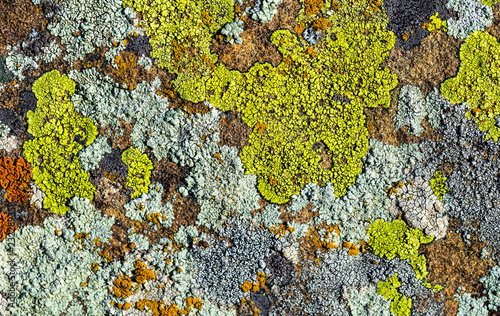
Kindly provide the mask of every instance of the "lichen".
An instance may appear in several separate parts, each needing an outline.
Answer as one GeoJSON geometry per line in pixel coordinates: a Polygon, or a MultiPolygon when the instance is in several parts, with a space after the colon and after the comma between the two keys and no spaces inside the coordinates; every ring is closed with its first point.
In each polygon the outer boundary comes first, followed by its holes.
{"type": "Polygon", "coordinates": [[[65,75],[61,75],[56,69],[45,74],[33,83],[33,90],[38,100],[35,112],[31,111],[27,112],[28,132],[34,136],[34,140],[26,140],[23,146],[26,158],[33,168],[33,178],[46,195],[43,206],[57,213],[65,214],[69,209],[66,204],[69,199],[75,196],[84,198],[93,199],[96,190],[89,181],[89,174],[82,169],[77,155],[79,151],[93,142],[97,134],[97,129],[92,120],[76,112],[70,99],[75,90],[75,83],[65,75]]]}

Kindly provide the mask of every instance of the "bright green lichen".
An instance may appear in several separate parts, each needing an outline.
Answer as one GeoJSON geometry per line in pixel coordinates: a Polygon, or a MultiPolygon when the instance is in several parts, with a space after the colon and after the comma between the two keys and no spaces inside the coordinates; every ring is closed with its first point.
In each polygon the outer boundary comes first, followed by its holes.
{"type": "Polygon", "coordinates": [[[397,291],[397,288],[401,286],[401,283],[396,272],[393,277],[389,277],[388,282],[383,281],[379,281],[377,285],[377,294],[382,295],[386,299],[391,301],[391,312],[398,316],[406,316],[410,315],[411,311],[412,299],[405,296],[397,291]]]}
{"type": "Polygon", "coordinates": [[[89,174],[81,168],[78,156],[78,152],[85,146],[89,145],[96,139],[97,129],[92,120],[76,112],[71,101],[71,96],[75,90],[75,83],[65,75],[61,75],[56,69],[40,77],[33,85],[32,89],[38,100],[35,112],[31,111],[27,112],[28,132],[34,136],[34,140],[27,140],[24,144],[24,151],[26,158],[32,166],[34,179],[46,195],[43,206],[56,213],[64,214],[70,209],[66,204],[71,197],[80,197],[92,200],[96,191],[89,180],[89,174]]]}
{"type": "Polygon", "coordinates": [[[445,182],[448,178],[443,176],[441,170],[436,170],[435,173],[431,179],[429,180],[430,186],[433,192],[438,198],[441,201],[443,201],[443,196],[448,192],[448,188],[446,187],[445,182]]]}
{"type": "Polygon", "coordinates": [[[174,85],[176,89],[183,98],[193,102],[199,102],[205,100],[205,83],[207,76],[212,72],[218,57],[210,52],[211,38],[224,24],[231,22],[234,18],[234,4],[232,0],[211,0],[205,1],[197,0],[193,1],[181,0],[172,1],[150,0],[123,0],[124,6],[131,7],[142,14],[147,23],[146,33],[151,38],[150,43],[153,48],[151,57],[158,59],[158,65],[177,75],[174,85]]]}
{"type": "Polygon", "coordinates": [[[496,142],[500,135],[500,130],[496,122],[500,112],[500,45],[495,37],[486,32],[480,31],[476,31],[469,36],[461,47],[460,52],[461,65],[457,76],[444,82],[441,87],[441,93],[445,97],[453,104],[467,102],[470,108],[466,115],[467,118],[472,119],[477,123],[481,131],[487,132],[485,140],[492,138],[496,142]]]}
{"type": "Polygon", "coordinates": [[[377,218],[370,226],[368,230],[368,234],[370,238],[369,244],[373,249],[376,255],[381,257],[385,257],[390,260],[398,256],[401,260],[410,259],[410,264],[413,268],[416,274],[417,279],[424,280],[428,274],[426,264],[426,259],[424,255],[419,255],[418,250],[421,243],[428,243],[432,241],[434,237],[425,235],[421,230],[408,227],[404,221],[400,220],[395,220],[391,222],[387,222],[377,218]]]}
{"type": "MultiPolygon", "coordinates": [[[[283,62],[275,67],[270,64],[256,64],[245,73],[229,70],[222,64],[199,65],[196,71],[179,72],[174,85],[182,97],[193,102],[207,99],[216,107],[225,111],[235,108],[243,113],[243,121],[253,129],[246,147],[242,150],[241,157],[246,171],[258,175],[258,188],[265,198],[274,203],[285,203],[294,194],[298,194],[306,183],[315,183],[321,185],[331,182],[337,196],[345,195],[347,187],[355,182],[355,177],[362,171],[362,160],[368,149],[367,132],[363,107],[389,106],[390,100],[389,91],[397,85],[397,78],[387,68],[381,67],[395,41],[394,33],[384,30],[387,22],[386,15],[380,12],[366,17],[347,5],[348,0],[337,13],[331,15],[322,42],[313,48],[287,30],[276,30],[270,38],[283,56],[283,62]]],[[[153,51],[166,61],[158,63],[172,71],[177,52],[181,52],[179,58],[193,61],[203,55],[215,64],[217,58],[208,51],[186,49],[189,42],[182,30],[198,18],[199,4],[193,2],[186,6],[188,14],[178,17],[179,4],[143,6],[140,0],[124,2],[145,15],[152,38],[153,51]],[[165,20],[167,26],[176,16],[179,30],[169,25],[173,35],[165,35],[164,28],[153,20],[156,15],[165,20]],[[157,37],[164,38],[163,44],[157,45],[157,37]],[[159,48],[166,43],[170,43],[172,48],[159,48]]],[[[200,27],[192,26],[198,46],[210,45],[209,36],[197,33],[210,34],[208,27],[199,23],[200,27]]],[[[207,16],[213,16],[215,11],[206,11],[207,16]]],[[[187,62],[175,65],[188,66],[187,62]]]]}
{"type": "Polygon", "coordinates": [[[128,169],[127,181],[126,185],[134,190],[131,196],[133,198],[139,197],[143,193],[148,193],[148,189],[150,184],[150,180],[151,170],[153,169],[153,165],[151,161],[146,154],[142,154],[139,150],[133,147],[130,147],[122,153],[122,161],[127,165],[128,169]]]}
{"type": "Polygon", "coordinates": [[[381,69],[380,65],[387,56],[387,52],[394,43],[394,34],[385,31],[378,25],[366,23],[353,23],[331,29],[322,49],[314,52],[302,46],[296,37],[287,30],[279,30],[273,33],[271,39],[283,56],[283,62],[276,67],[267,64],[256,64],[247,73],[241,74],[218,65],[212,78],[207,83],[207,91],[213,91],[210,101],[218,108],[229,110],[235,106],[243,115],[243,120],[254,129],[247,146],[242,150],[241,157],[247,171],[259,176],[258,188],[264,197],[275,203],[284,203],[294,194],[298,194],[304,185],[311,182],[323,185],[332,181],[336,196],[344,195],[348,186],[353,184],[362,167],[362,159],[368,148],[367,131],[362,107],[388,106],[390,101],[389,92],[396,84],[396,78],[387,68],[381,69]]]}

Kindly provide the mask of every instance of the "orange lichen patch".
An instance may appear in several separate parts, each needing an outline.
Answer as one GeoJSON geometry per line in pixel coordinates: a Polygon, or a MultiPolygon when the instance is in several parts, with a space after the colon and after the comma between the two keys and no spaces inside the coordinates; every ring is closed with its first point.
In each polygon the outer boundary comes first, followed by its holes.
{"type": "Polygon", "coordinates": [[[306,28],[306,24],[303,22],[301,22],[298,26],[294,27],[293,31],[294,30],[298,35],[301,35],[306,28]]]}
{"type": "Polygon", "coordinates": [[[306,53],[311,57],[315,57],[316,53],[312,47],[308,47],[306,50],[306,53]]]}
{"type": "Polygon", "coordinates": [[[272,227],[271,227],[270,231],[281,238],[284,236],[285,236],[286,232],[290,232],[290,233],[294,231],[294,228],[291,227],[284,224],[282,226],[281,224],[278,228],[272,227]]]}
{"type": "Polygon", "coordinates": [[[88,246],[84,244],[85,240],[88,238],[89,234],[87,233],[76,233],[74,236],[74,238],[75,242],[79,244],[78,248],[74,250],[77,251],[88,248],[86,247],[88,246]]]}
{"type": "Polygon", "coordinates": [[[399,188],[402,188],[405,184],[404,185],[401,181],[396,184],[396,185],[392,187],[388,187],[386,188],[387,192],[387,196],[389,197],[393,194],[397,194],[399,188]]]}
{"type": "Polygon", "coordinates": [[[137,260],[134,265],[135,271],[134,269],[133,273],[135,277],[134,281],[139,284],[143,284],[147,282],[156,278],[155,275],[154,271],[152,270],[147,269],[145,264],[138,260],[137,260]]]}
{"type": "Polygon", "coordinates": [[[175,303],[164,307],[165,301],[157,301],[146,299],[141,300],[136,303],[136,308],[142,311],[146,309],[152,312],[152,316],[174,316],[185,315],[189,314],[192,307],[197,308],[199,311],[203,306],[202,301],[196,298],[190,297],[185,299],[187,307],[184,309],[179,309],[175,303]]]}
{"type": "Polygon", "coordinates": [[[6,238],[7,234],[9,234],[13,232],[17,229],[17,225],[11,221],[11,217],[3,213],[0,213],[0,242],[6,238]]]}
{"type": "Polygon", "coordinates": [[[216,153],[212,156],[218,160],[218,161],[222,163],[222,159],[221,158],[220,153],[216,152],[218,153],[216,153]]]}
{"type": "Polygon", "coordinates": [[[104,249],[106,250],[99,251],[98,254],[102,257],[106,259],[109,264],[113,259],[112,255],[110,254],[108,249],[104,249]]]}
{"type": "Polygon", "coordinates": [[[93,271],[97,271],[99,268],[100,267],[98,263],[92,263],[92,269],[93,271]]]}
{"type": "Polygon", "coordinates": [[[349,242],[344,242],[343,247],[349,249],[348,252],[348,253],[350,256],[354,256],[358,254],[359,254],[360,250],[356,244],[353,244],[349,242]]]}
{"type": "Polygon", "coordinates": [[[257,123],[255,127],[257,131],[258,134],[262,134],[263,133],[265,129],[267,124],[265,123],[259,123],[261,122],[257,123]]]}
{"type": "Polygon", "coordinates": [[[307,15],[311,15],[319,13],[320,10],[323,6],[323,1],[321,0],[305,0],[304,4],[305,8],[305,14],[307,15]]]}
{"type": "Polygon", "coordinates": [[[257,282],[255,283],[250,281],[246,281],[246,282],[242,284],[241,288],[244,292],[248,292],[250,291],[255,292],[259,291],[260,288],[265,286],[267,275],[261,272],[260,271],[257,275],[257,282]]]}
{"type": "Polygon", "coordinates": [[[25,204],[29,196],[29,191],[28,183],[31,178],[32,174],[29,163],[22,158],[12,158],[0,157],[0,185],[7,191],[5,198],[10,202],[17,202],[25,204]]]}
{"type": "Polygon", "coordinates": [[[185,299],[186,304],[188,308],[193,307],[199,310],[201,310],[203,306],[203,302],[199,299],[194,297],[189,297],[185,299]]]}
{"type": "Polygon", "coordinates": [[[125,310],[127,310],[131,307],[131,303],[127,302],[125,303],[118,303],[116,304],[118,308],[125,310]]]}
{"type": "Polygon", "coordinates": [[[252,289],[253,285],[253,283],[249,281],[246,281],[241,287],[241,288],[244,292],[248,292],[252,289]]]}
{"type": "Polygon", "coordinates": [[[317,18],[311,25],[311,27],[317,30],[326,31],[326,28],[331,25],[331,22],[324,18],[317,18]]]}
{"type": "Polygon", "coordinates": [[[257,280],[261,288],[262,287],[264,286],[266,281],[267,275],[261,272],[258,272],[257,275],[257,280]]]}
{"type": "Polygon", "coordinates": [[[121,54],[115,57],[115,62],[118,68],[119,69],[113,69],[113,73],[119,78],[120,85],[127,84],[127,89],[132,90],[135,88],[137,83],[133,82],[129,82],[129,79],[132,78],[137,77],[139,73],[137,66],[137,62],[138,58],[134,53],[126,52],[122,52],[121,54]]]}
{"type": "Polygon", "coordinates": [[[248,291],[257,292],[260,288],[260,284],[258,283],[253,283],[250,281],[246,281],[241,287],[241,289],[245,292],[250,292],[248,291]]]}
{"type": "Polygon", "coordinates": [[[121,276],[116,279],[113,283],[113,288],[109,291],[117,298],[124,298],[124,299],[131,295],[132,295],[131,288],[132,290],[132,281],[127,275],[123,274],[121,276]]]}

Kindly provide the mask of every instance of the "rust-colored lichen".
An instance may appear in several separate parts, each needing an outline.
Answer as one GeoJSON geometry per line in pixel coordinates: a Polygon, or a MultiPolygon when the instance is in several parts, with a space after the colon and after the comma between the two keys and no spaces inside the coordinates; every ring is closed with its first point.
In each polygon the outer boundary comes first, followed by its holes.
{"type": "Polygon", "coordinates": [[[289,29],[292,33],[297,24],[295,19],[300,9],[300,4],[295,0],[284,0],[282,4],[278,5],[277,12],[272,20],[266,23],[261,23],[252,19],[246,19],[244,26],[244,31],[241,36],[243,40],[242,44],[230,44],[223,41],[213,40],[211,50],[219,55],[219,62],[223,63],[229,69],[234,69],[243,72],[247,71],[256,62],[262,63],[269,62],[275,67],[283,60],[275,45],[270,42],[271,33],[278,29],[289,29]]]}
{"type": "Polygon", "coordinates": [[[3,213],[0,213],[0,242],[6,238],[7,234],[14,232],[17,228],[16,224],[12,222],[10,216],[7,215],[3,213]]]}
{"type": "Polygon", "coordinates": [[[305,13],[307,15],[311,15],[319,13],[320,9],[322,8],[324,3],[323,2],[322,0],[306,0],[304,1],[305,13]]]}
{"type": "Polygon", "coordinates": [[[428,281],[433,284],[442,284],[446,286],[441,292],[444,294],[445,302],[446,315],[456,315],[458,307],[458,302],[456,302],[454,295],[459,287],[463,287],[467,293],[471,293],[474,296],[482,296],[484,288],[479,279],[488,274],[488,270],[495,265],[494,260],[487,258],[481,258],[481,251],[486,246],[486,242],[478,242],[477,237],[472,235],[470,244],[465,243],[460,234],[454,232],[458,224],[456,220],[450,221],[450,229],[445,238],[421,247],[427,259],[429,273],[428,277],[428,281]]]}
{"type": "Polygon", "coordinates": [[[26,204],[29,196],[29,189],[28,184],[32,174],[29,163],[25,161],[22,157],[18,158],[12,158],[0,157],[0,184],[6,192],[6,199],[10,202],[17,202],[26,204]]]}
{"type": "Polygon", "coordinates": [[[425,97],[433,88],[438,86],[443,81],[456,75],[458,70],[459,62],[459,54],[460,41],[455,39],[440,31],[432,33],[422,41],[420,45],[409,51],[399,48],[393,48],[387,61],[387,65],[393,72],[397,74],[399,83],[403,85],[411,84],[419,87],[425,97]]]}

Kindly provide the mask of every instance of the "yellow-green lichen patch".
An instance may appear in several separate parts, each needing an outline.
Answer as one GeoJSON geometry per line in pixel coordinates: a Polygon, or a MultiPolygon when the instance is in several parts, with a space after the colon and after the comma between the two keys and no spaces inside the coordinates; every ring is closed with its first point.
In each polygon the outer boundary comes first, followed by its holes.
{"type": "Polygon", "coordinates": [[[232,0],[189,1],[185,0],[170,1],[152,0],[125,0],[124,5],[132,8],[142,14],[143,18],[147,23],[146,33],[150,38],[150,43],[153,49],[150,57],[157,58],[159,67],[166,68],[169,72],[178,75],[173,85],[183,99],[193,102],[203,101],[205,97],[205,79],[212,72],[218,57],[210,52],[211,37],[225,24],[232,21],[234,17],[234,4],[232,0]]]}
{"type": "Polygon", "coordinates": [[[312,182],[321,185],[332,182],[337,196],[345,195],[347,186],[352,184],[362,168],[362,159],[368,148],[367,132],[363,107],[388,106],[390,101],[389,90],[397,84],[396,77],[386,69],[379,69],[394,41],[393,33],[384,31],[379,25],[366,23],[352,23],[345,26],[332,28],[322,48],[313,54],[293,35],[287,30],[279,30],[273,33],[271,40],[278,48],[283,57],[283,62],[275,68],[269,64],[256,64],[246,73],[230,71],[219,65],[207,83],[207,91],[214,93],[208,97],[215,106],[224,110],[230,110],[234,107],[243,113],[243,121],[254,129],[246,147],[242,149],[241,157],[247,171],[259,176],[259,191],[271,202],[284,203],[294,194],[298,194],[304,185],[312,182]],[[326,154],[331,160],[331,168],[323,168],[321,146],[326,144],[326,154]]]}
{"type": "Polygon", "coordinates": [[[470,108],[466,115],[467,118],[472,119],[477,123],[481,131],[488,132],[484,140],[492,139],[496,142],[500,135],[500,131],[499,127],[496,123],[497,119],[500,114],[500,45],[495,37],[486,32],[480,31],[476,31],[469,36],[465,41],[460,50],[460,59],[461,63],[459,71],[456,77],[449,79],[442,84],[441,89],[441,93],[445,97],[453,104],[466,102],[470,108]]]}
{"type": "MultiPolygon", "coordinates": [[[[349,6],[349,1],[344,1],[335,13],[321,23],[324,35],[320,42],[313,47],[287,30],[279,30],[272,33],[271,40],[283,57],[282,63],[275,67],[268,63],[257,63],[245,73],[229,70],[222,64],[216,64],[217,56],[203,53],[202,47],[208,47],[211,29],[206,25],[196,29],[193,37],[188,37],[184,31],[172,31],[172,35],[164,35],[151,16],[172,21],[180,3],[160,5],[163,11],[154,6],[139,6],[140,0],[125,2],[144,14],[152,39],[153,51],[157,50],[160,65],[179,75],[173,84],[182,98],[195,102],[207,99],[216,107],[225,111],[235,109],[241,112],[243,121],[254,130],[241,154],[246,172],[255,173],[259,178],[258,188],[265,198],[275,203],[285,203],[294,194],[298,194],[306,183],[315,183],[322,185],[332,181],[336,196],[345,195],[347,187],[355,182],[355,177],[362,171],[362,159],[368,149],[367,132],[363,107],[389,106],[390,100],[389,91],[397,85],[397,77],[386,68],[381,67],[395,41],[394,33],[385,30],[387,17],[379,10],[366,15],[359,14],[359,8],[370,9],[369,1],[362,1],[362,5],[349,6]],[[177,56],[179,61],[209,59],[209,63],[196,62],[196,67],[178,63],[172,68],[175,59],[168,56],[177,56]],[[165,51],[157,43],[156,38],[166,36],[172,47],[165,51]],[[199,49],[194,50],[185,45],[196,37],[199,49]],[[343,14],[353,19],[342,19],[343,14]],[[197,35],[203,29],[204,35],[197,35]]],[[[197,18],[200,5],[193,2],[185,7],[186,15],[175,15],[182,30],[197,18]]],[[[215,11],[205,11],[208,16],[213,16],[215,11]]]]}
{"type": "Polygon", "coordinates": [[[122,153],[122,161],[127,165],[128,169],[127,181],[126,185],[133,189],[132,198],[137,198],[143,193],[148,193],[148,189],[150,184],[150,176],[153,169],[153,164],[146,154],[142,154],[138,148],[130,147],[122,153]]]}
{"type": "Polygon", "coordinates": [[[64,214],[70,209],[66,204],[71,197],[77,197],[93,199],[96,190],[89,181],[89,174],[82,169],[77,155],[79,151],[93,142],[97,134],[97,129],[92,120],[76,112],[71,101],[71,96],[75,90],[75,83],[65,75],[61,75],[58,70],[54,70],[46,73],[33,84],[33,91],[38,100],[36,110],[27,112],[28,132],[34,136],[34,140],[27,140],[24,144],[24,153],[28,161],[33,166],[33,178],[46,195],[44,202],[45,207],[56,213],[64,214]]]}

